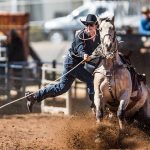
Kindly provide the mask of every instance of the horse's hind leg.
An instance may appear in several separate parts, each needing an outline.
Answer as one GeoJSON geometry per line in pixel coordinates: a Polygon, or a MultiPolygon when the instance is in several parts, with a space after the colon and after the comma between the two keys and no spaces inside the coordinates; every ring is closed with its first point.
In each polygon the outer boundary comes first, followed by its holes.
{"type": "Polygon", "coordinates": [[[144,100],[143,98],[139,100],[134,107],[126,112],[126,117],[130,117],[128,118],[133,117],[134,117],[134,116],[136,113],[137,112],[140,110],[140,107],[141,109],[145,102],[145,98],[144,100]]]}
{"type": "Polygon", "coordinates": [[[148,97],[144,105],[140,110],[137,116],[136,115],[136,120],[140,121],[139,122],[144,124],[150,127],[150,98],[148,97]]]}
{"type": "Polygon", "coordinates": [[[148,91],[146,87],[144,86],[142,86],[142,96],[132,108],[133,109],[131,109],[126,112],[126,116],[128,117],[132,117],[136,114],[135,113],[139,111],[141,107],[142,108],[143,107],[148,97],[148,91]]]}
{"type": "Polygon", "coordinates": [[[100,122],[100,119],[103,118],[103,104],[100,93],[100,86],[103,76],[101,74],[97,73],[95,73],[94,78],[94,89],[95,93],[94,97],[94,101],[96,108],[96,116],[97,122],[100,122]]]}

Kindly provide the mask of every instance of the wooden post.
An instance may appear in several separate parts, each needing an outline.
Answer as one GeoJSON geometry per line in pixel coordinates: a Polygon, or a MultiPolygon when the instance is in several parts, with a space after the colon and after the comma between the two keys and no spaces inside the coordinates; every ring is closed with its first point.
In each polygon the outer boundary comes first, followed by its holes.
{"type": "MultiPolygon", "coordinates": [[[[71,90],[71,88],[69,91],[57,97],[65,99],[66,106],[64,107],[51,106],[47,106],[45,103],[45,101],[44,99],[41,103],[41,110],[43,113],[45,112],[56,113],[54,114],[59,113],[63,112],[66,115],[71,115],[72,113],[72,100],[71,96],[72,98],[71,92],[72,94],[71,90]]],[[[54,84],[58,83],[50,80],[48,80],[46,79],[45,72],[48,71],[48,72],[51,71],[57,73],[58,73],[61,71],[56,69],[57,68],[53,69],[55,68],[49,68],[51,67],[46,64],[43,64],[42,69],[42,85],[44,85],[44,87],[47,83],[54,82],[54,84]]]]}
{"type": "MultiPolygon", "coordinates": [[[[52,73],[52,80],[56,80],[56,72],[54,70],[52,73]]],[[[52,68],[56,68],[56,60],[53,60],[52,63],[52,68]]]]}
{"type": "Polygon", "coordinates": [[[22,67],[22,78],[23,76],[22,81],[22,94],[24,94],[26,90],[26,84],[27,80],[25,79],[27,79],[25,73],[25,68],[26,64],[23,64],[22,67]]]}
{"type": "Polygon", "coordinates": [[[10,101],[10,96],[11,92],[10,94],[11,89],[10,78],[10,65],[7,60],[5,68],[5,76],[6,74],[5,80],[5,84],[7,87],[7,100],[10,101]]]}
{"type": "Polygon", "coordinates": [[[72,94],[71,89],[65,94],[67,94],[66,97],[66,115],[71,115],[72,113],[72,97],[71,99],[72,94]]]}

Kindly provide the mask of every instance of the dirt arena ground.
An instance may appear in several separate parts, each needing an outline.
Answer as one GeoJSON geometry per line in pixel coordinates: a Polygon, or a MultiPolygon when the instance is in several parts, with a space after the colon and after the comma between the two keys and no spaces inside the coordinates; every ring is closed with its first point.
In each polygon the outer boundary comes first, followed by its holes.
{"type": "Polygon", "coordinates": [[[31,115],[21,115],[5,116],[1,117],[0,130],[0,149],[3,150],[77,150],[84,149],[88,150],[88,149],[92,150],[115,149],[149,149],[150,147],[150,142],[149,144],[150,137],[147,133],[139,129],[134,125],[128,126],[125,132],[119,134],[119,130],[115,121],[109,121],[105,120],[100,126],[98,130],[100,134],[100,139],[101,139],[100,143],[95,143],[95,138],[97,131],[94,120],[93,116],[89,114],[85,114],[68,117],[57,116],[57,117],[46,115],[33,114],[31,115]]]}
{"type": "Polygon", "coordinates": [[[62,115],[56,116],[49,114],[40,114],[39,107],[38,103],[34,108],[34,113],[30,114],[27,111],[25,101],[19,103],[19,102],[0,110],[0,150],[94,150],[117,149],[142,149],[146,150],[150,149],[150,132],[145,128],[140,128],[137,122],[131,125],[127,125],[125,130],[119,133],[118,123],[115,117],[111,119],[105,118],[101,125],[98,127],[95,123],[95,119],[88,106],[87,100],[82,98],[74,100],[73,109],[74,107],[74,112],[72,116],[66,116],[62,115]],[[100,142],[95,144],[95,141],[98,134],[100,142]]]}

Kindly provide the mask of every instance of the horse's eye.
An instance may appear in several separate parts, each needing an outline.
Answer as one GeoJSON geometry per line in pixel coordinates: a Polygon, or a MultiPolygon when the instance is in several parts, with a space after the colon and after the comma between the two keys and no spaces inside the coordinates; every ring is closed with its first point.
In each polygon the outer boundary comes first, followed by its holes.
{"type": "Polygon", "coordinates": [[[99,31],[102,31],[102,28],[99,28],[99,31]]]}
{"type": "Polygon", "coordinates": [[[111,29],[113,28],[109,27],[109,31],[113,30],[111,29]]]}

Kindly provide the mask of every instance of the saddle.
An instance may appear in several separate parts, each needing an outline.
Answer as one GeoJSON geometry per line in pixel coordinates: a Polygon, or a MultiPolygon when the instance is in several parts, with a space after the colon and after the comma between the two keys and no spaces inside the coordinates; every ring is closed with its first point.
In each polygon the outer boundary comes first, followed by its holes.
{"type": "Polygon", "coordinates": [[[146,83],[146,75],[145,74],[141,74],[137,73],[135,68],[131,65],[131,63],[130,59],[123,54],[121,53],[119,53],[119,55],[121,59],[122,62],[127,65],[127,69],[128,69],[131,75],[132,85],[132,92],[137,91],[138,90],[141,83],[140,83],[142,80],[145,85],[146,83]]]}

